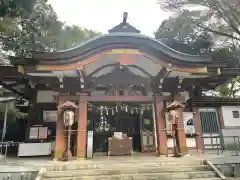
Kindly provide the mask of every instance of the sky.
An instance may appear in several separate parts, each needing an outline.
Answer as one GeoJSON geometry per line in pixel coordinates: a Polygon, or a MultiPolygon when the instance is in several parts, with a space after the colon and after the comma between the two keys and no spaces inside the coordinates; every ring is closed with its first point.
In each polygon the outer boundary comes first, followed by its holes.
{"type": "Polygon", "coordinates": [[[164,19],[168,18],[168,13],[161,10],[159,5],[157,4],[157,0],[49,0],[48,2],[50,3],[56,12],[60,20],[66,22],[66,24],[71,25],[75,24],[81,26],[81,27],[90,29],[105,33],[114,26],[118,24],[122,21],[123,12],[128,12],[128,22],[135,27],[140,30],[142,34],[154,37],[153,36],[153,32],[156,31],[159,26],[164,19]]]}

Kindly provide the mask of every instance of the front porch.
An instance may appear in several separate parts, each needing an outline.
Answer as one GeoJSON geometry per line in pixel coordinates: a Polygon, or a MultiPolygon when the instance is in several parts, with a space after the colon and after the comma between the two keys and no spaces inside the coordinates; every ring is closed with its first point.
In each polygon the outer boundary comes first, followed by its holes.
{"type": "MultiPolygon", "coordinates": [[[[169,142],[167,136],[169,133],[166,128],[165,116],[166,102],[167,100],[172,101],[183,98],[183,96],[163,96],[156,94],[153,96],[101,96],[88,96],[85,94],[80,94],[77,96],[71,96],[63,94],[58,94],[58,107],[65,102],[70,100],[74,102],[78,103],[78,109],[76,112],[76,125],[73,130],[77,138],[72,140],[75,145],[75,150],[72,151],[76,158],[82,159],[87,157],[88,151],[99,152],[105,152],[105,155],[110,155],[110,149],[109,139],[115,136],[115,133],[121,133],[130,139],[132,146],[128,151],[143,152],[141,153],[152,152],[156,156],[164,155],[167,156],[172,153],[173,145],[168,147],[169,142]],[[91,139],[89,139],[88,135],[89,131],[93,133],[91,139]],[[98,127],[101,123],[104,125],[108,125],[108,127],[98,127]],[[113,100],[118,99],[118,101],[113,102],[113,100]],[[93,103],[98,104],[98,106],[94,105],[93,103]],[[135,104],[134,108],[131,104],[135,104]],[[139,143],[135,142],[139,140],[139,143]]],[[[56,128],[56,146],[54,159],[61,159],[65,150],[67,145],[66,136],[66,130],[64,126],[64,122],[61,109],[58,110],[58,118],[56,128]]],[[[186,140],[183,121],[183,109],[179,108],[178,142],[180,146],[180,153],[187,153],[188,150],[186,140]]],[[[118,152],[117,154],[122,154],[124,153],[118,152]]]]}

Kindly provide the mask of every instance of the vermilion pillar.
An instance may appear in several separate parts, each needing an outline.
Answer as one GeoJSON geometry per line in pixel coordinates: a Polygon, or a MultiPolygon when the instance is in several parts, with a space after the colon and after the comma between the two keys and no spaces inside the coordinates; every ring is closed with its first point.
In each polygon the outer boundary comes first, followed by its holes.
{"type": "Polygon", "coordinates": [[[160,155],[167,155],[168,153],[167,140],[165,128],[165,117],[163,113],[164,104],[162,99],[160,95],[155,95],[155,108],[156,126],[157,136],[158,150],[157,154],[160,155]]]}
{"type": "Polygon", "coordinates": [[[79,102],[78,119],[78,123],[77,140],[77,157],[80,158],[85,158],[86,156],[86,147],[87,125],[87,104],[86,95],[84,94],[80,94],[79,97],[79,102]]]}
{"type": "Polygon", "coordinates": [[[196,136],[196,147],[198,151],[203,152],[204,149],[203,144],[203,140],[201,136],[200,121],[200,116],[198,108],[193,108],[193,112],[194,112],[193,116],[194,120],[194,124],[196,136]]]}
{"type": "Polygon", "coordinates": [[[188,151],[187,147],[186,138],[184,127],[183,112],[183,108],[179,108],[175,109],[177,110],[179,114],[178,121],[179,119],[178,130],[179,144],[180,150],[179,148],[180,152],[181,153],[187,153],[188,151]]]}
{"type": "MultiPolygon", "coordinates": [[[[58,118],[56,124],[56,145],[55,150],[54,159],[57,159],[55,160],[62,158],[65,150],[66,148],[66,135],[64,123],[62,114],[62,110],[60,109],[59,109],[57,111],[58,114],[58,118]]],[[[62,104],[61,99],[60,99],[58,104],[62,104]]]]}

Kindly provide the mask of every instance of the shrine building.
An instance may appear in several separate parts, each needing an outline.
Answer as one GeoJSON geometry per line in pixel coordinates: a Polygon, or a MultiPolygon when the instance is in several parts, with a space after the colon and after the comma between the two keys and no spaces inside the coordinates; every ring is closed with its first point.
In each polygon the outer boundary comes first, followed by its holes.
{"type": "MultiPolygon", "coordinates": [[[[228,68],[229,64],[221,59],[214,59],[209,56],[198,56],[181,53],[174,50],[157,40],[141,34],[139,30],[127,23],[126,12],[123,20],[120,24],[110,29],[108,34],[101,35],[71,49],[57,52],[33,52],[31,58],[10,57],[12,66],[0,66],[0,80],[3,87],[12,91],[21,99],[29,101],[27,108],[28,114],[28,126],[26,132],[26,144],[32,144],[41,149],[49,142],[54,142],[52,149],[55,159],[61,159],[69,143],[72,155],[77,158],[87,158],[89,153],[102,153],[108,155],[120,155],[131,154],[135,152],[156,152],[156,155],[168,155],[170,149],[168,140],[171,136],[171,128],[167,127],[170,120],[166,116],[169,104],[174,102],[182,105],[175,107],[177,119],[177,143],[179,147],[179,154],[188,152],[186,133],[184,129],[183,111],[193,112],[194,107],[191,100],[195,97],[201,98],[201,92],[213,89],[236,75],[236,71],[228,68]],[[66,141],[68,131],[64,124],[64,118],[63,114],[64,108],[71,109],[74,113],[74,120],[71,125],[70,134],[71,142],[66,141]],[[118,140],[126,138],[126,142],[118,140]]],[[[196,120],[193,125],[195,129],[196,146],[201,149],[202,140],[200,136],[200,123],[196,120]]]]}

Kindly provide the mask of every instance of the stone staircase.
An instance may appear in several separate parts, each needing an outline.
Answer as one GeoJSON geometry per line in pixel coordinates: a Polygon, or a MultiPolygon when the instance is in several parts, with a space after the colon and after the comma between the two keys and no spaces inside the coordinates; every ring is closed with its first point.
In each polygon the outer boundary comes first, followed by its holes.
{"type": "Polygon", "coordinates": [[[203,164],[202,161],[189,158],[188,159],[184,158],[174,159],[176,158],[166,158],[168,159],[155,158],[156,160],[137,160],[119,161],[99,162],[91,161],[93,162],[85,161],[88,163],[71,163],[53,166],[45,169],[37,179],[38,180],[175,180],[179,179],[184,180],[190,179],[197,180],[220,180],[220,178],[217,178],[215,172],[212,171],[208,166],[203,164]]]}

